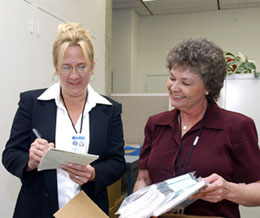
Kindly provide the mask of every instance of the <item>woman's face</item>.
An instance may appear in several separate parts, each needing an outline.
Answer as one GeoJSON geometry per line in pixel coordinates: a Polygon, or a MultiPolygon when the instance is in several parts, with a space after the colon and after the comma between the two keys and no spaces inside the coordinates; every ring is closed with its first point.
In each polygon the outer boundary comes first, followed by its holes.
{"type": "Polygon", "coordinates": [[[200,76],[197,74],[192,72],[190,68],[186,66],[177,66],[171,70],[170,76],[167,82],[167,86],[172,106],[180,110],[185,111],[187,112],[197,108],[201,105],[205,104],[206,99],[206,95],[208,92],[204,85],[202,80],[200,76]]]}
{"type": "Polygon", "coordinates": [[[94,64],[93,62],[92,69],[88,69],[83,53],[80,46],[69,46],[64,55],[63,62],[64,63],[59,64],[57,71],[57,72],[59,76],[62,88],[63,94],[69,97],[73,97],[86,96],[87,86],[90,80],[91,74],[93,74],[94,64]]]}

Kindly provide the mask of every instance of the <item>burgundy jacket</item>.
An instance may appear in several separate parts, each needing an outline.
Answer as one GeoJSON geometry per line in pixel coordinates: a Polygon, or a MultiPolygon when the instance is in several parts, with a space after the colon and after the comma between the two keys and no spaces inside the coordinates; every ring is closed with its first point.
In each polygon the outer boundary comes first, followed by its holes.
{"type": "MultiPolygon", "coordinates": [[[[258,144],[258,139],[255,125],[252,119],[244,115],[222,109],[215,104],[210,104],[204,120],[201,135],[198,142],[191,155],[185,172],[183,170],[188,155],[191,149],[193,142],[199,131],[201,122],[200,121],[189,130],[182,138],[181,174],[185,173],[195,171],[197,176],[206,177],[216,172],[228,181],[238,183],[250,183],[260,180],[260,152],[258,144]]],[[[139,161],[139,169],[148,169],[152,183],[156,183],[170,178],[177,175],[178,171],[178,164],[176,164],[179,157],[180,141],[180,135],[178,117],[179,110],[174,110],[161,113],[150,117],[147,122],[145,129],[145,138],[139,161]]],[[[232,202],[225,200],[218,203],[213,203],[199,200],[186,208],[185,213],[193,215],[221,216],[231,218],[240,218],[238,205],[232,202]]]]}

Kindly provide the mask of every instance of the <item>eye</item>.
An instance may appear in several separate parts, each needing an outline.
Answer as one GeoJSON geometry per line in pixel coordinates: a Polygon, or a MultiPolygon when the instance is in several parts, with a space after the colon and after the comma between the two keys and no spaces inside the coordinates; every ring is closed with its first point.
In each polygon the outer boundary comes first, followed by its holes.
{"type": "Polygon", "coordinates": [[[84,64],[79,64],[81,65],[76,66],[76,68],[78,72],[82,72],[86,70],[87,68],[88,67],[84,64]]]}
{"type": "Polygon", "coordinates": [[[172,76],[171,76],[168,78],[172,81],[176,81],[176,78],[172,76]]]}
{"type": "Polygon", "coordinates": [[[68,65],[62,65],[61,67],[61,71],[67,73],[67,72],[71,72],[72,68],[72,66],[68,65]]]}
{"type": "Polygon", "coordinates": [[[185,81],[182,83],[186,86],[188,86],[193,85],[189,82],[185,81]]]}

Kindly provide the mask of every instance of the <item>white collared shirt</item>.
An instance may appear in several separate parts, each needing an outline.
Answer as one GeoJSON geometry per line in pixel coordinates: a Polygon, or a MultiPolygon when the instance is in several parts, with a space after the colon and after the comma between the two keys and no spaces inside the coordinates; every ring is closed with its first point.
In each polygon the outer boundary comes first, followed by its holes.
{"type": "MultiPolygon", "coordinates": [[[[64,106],[60,100],[60,83],[55,83],[50,87],[43,93],[37,98],[40,100],[49,100],[54,99],[57,106],[56,129],[55,147],[60,149],[67,150],[71,151],[70,136],[75,133],[70,119],[68,115],[67,111],[64,106]]],[[[61,208],[80,191],[80,185],[72,181],[69,177],[68,173],[61,169],[57,169],[57,180],[58,192],[59,208],[61,208]]],[[[89,143],[89,112],[98,104],[113,105],[108,100],[100,95],[88,84],[87,90],[88,95],[83,117],[83,124],[82,133],[85,137],[86,153],[88,153],[89,143]]],[[[78,133],[80,130],[81,120],[81,116],[80,116],[75,126],[78,133]]]]}

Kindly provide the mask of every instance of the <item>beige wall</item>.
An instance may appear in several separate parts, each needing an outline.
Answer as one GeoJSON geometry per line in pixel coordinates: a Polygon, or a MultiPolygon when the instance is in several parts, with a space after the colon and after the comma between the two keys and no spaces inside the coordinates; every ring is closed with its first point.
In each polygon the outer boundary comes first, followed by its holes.
{"type": "Polygon", "coordinates": [[[132,16],[133,12],[130,10],[122,10],[115,14],[113,11],[112,28],[112,64],[113,84],[112,91],[117,93],[122,91],[120,90],[124,90],[124,92],[130,92],[131,88],[130,89],[131,73],[131,67],[132,62],[131,57],[132,52],[131,47],[132,41],[131,37],[132,31],[132,16]],[[115,81],[119,81],[116,84],[115,81]]]}
{"type": "MultiPolygon", "coordinates": [[[[120,35],[122,42],[124,37],[124,29],[130,30],[137,27],[135,39],[139,47],[135,53],[131,50],[120,50],[124,45],[119,41],[113,44],[113,73],[117,75],[127,71],[133,60],[128,57],[134,54],[136,69],[133,80],[127,80],[114,78],[114,92],[119,93],[132,92],[139,93],[146,92],[146,75],[164,75],[168,74],[165,64],[165,58],[168,52],[174,45],[177,42],[184,38],[195,36],[201,36],[215,42],[225,50],[236,53],[240,51],[248,55],[250,59],[254,59],[259,66],[260,64],[260,29],[258,29],[260,17],[260,8],[247,9],[227,10],[221,11],[171,15],[157,16],[139,17],[138,21],[138,25],[133,26],[131,22],[122,22],[123,18],[129,18],[131,15],[130,10],[124,12],[120,10],[113,11],[113,37],[117,38],[120,35]],[[124,55],[124,62],[116,61],[120,56],[121,59],[124,55]],[[133,90],[125,89],[125,87],[130,87],[134,85],[135,82],[135,86],[133,90]],[[120,13],[120,22],[118,21],[120,13]]],[[[260,65],[258,68],[260,72],[260,65]]],[[[131,76],[127,75],[125,78],[131,76]]]]}

